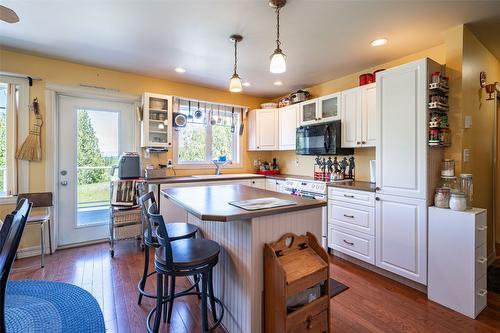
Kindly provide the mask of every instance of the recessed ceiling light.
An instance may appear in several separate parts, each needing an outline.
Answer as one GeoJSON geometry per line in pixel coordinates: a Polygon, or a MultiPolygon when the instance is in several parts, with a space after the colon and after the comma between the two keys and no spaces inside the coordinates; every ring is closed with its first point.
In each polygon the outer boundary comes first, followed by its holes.
{"type": "Polygon", "coordinates": [[[370,42],[371,46],[375,47],[384,45],[389,41],[385,38],[381,38],[373,40],[370,42]]]}
{"type": "Polygon", "coordinates": [[[250,86],[252,85],[248,82],[244,82],[242,85],[246,87],[250,86]]]}
{"type": "Polygon", "coordinates": [[[282,82],[278,80],[279,81],[275,81],[273,84],[277,86],[279,86],[283,84],[282,82]]]}
{"type": "Polygon", "coordinates": [[[180,67],[176,67],[178,68],[175,68],[175,71],[178,73],[185,73],[186,71],[186,69],[180,67]]]}

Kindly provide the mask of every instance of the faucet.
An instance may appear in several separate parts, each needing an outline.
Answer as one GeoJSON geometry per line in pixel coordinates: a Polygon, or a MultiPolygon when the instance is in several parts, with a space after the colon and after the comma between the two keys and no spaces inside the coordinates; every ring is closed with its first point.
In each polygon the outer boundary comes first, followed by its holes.
{"type": "Polygon", "coordinates": [[[215,171],[215,175],[221,175],[221,173],[222,167],[226,165],[229,161],[224,161],[212,160],[216,168],[215,171]]]}

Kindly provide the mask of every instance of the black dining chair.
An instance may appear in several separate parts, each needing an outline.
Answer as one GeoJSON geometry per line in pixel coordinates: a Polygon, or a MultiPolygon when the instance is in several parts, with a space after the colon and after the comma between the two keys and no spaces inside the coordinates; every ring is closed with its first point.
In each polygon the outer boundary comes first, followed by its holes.
{"type": "Polygon", "coordinates": [[[204,332],[210,332],[220,325],[224,312],[224,308],[222,302],[214,296],[213,283],[213,268],[218,264],[220,249],[219,244],[214,241],[200,238],[186,239],[171,241],[167,227],[162,216],[151,207],[147,212],[151,228],[156,228],[158,241],[160,245],[155,251],[155,268],[157,275],[157,288],[156,307],[151,310],[147,317],[147,332],[158,332],[160,323],[163,305],[168,302],[167,322],[170,323],[171,316],[175,298],[190,295],[201,296],[202,327],[204,332]],[[177,276],[190,276],[194,278],[200,275],[202,284],[201,292],[183,292],[175,293],[175,282],[177,276]],[[208,323],[208,299],[209,297],[214,324],[210,329],[208,323]],[[163,279],[170,279],[168,295],[165,299],[163,290],[164,284],[163,279]],[[155,315],[153,328],[151,328],[151,318],[155,315]],[[217,317],[216,303],[221,311],[217,317]]]}
{"type": "Polygon", "coordinates": [[[12,266],[32,205],[27,199],[20,199],[15,211],[7,216],[0,232],[0,332],[18,333],[35,332],[68,332],[91,333],[105,333],[105,324],[102,312],[96,299],[87,291],[77,286],[62,282],[35,280],[24,280],[8,281],[12,266]]]}
{"type": "MultiPolygon", "coordinates": [[[[138,288],[139,294],[138,303],[140,306],[143,296],[156,299],[156,295],[149,294],[145,291],[147,278],[156,273],[156,271],[149,272],[150,248],[157,248],[161,245],[158,242],[156,230],[156,226],[151,226],[147,212],[149,208],[155,213],[159,213],[154,194],[153,192],[149,192],[139,197],[139,203],[142,210],[142,214],[146,228],[143,239],[145,256],[144,254],[144,268],[142,277],[138,284],[138,288]]],[[[192,224],[181,222],[177,222],[173,223],[168,223],[166,227],[171,241],[182,239],[194,238],[198,230],[198,227],[192,224]]],[[[189,288],[188,290],[195,288],[199,291],[198,283],[200,278],[196,278],[193,287],[189,288]]]]}

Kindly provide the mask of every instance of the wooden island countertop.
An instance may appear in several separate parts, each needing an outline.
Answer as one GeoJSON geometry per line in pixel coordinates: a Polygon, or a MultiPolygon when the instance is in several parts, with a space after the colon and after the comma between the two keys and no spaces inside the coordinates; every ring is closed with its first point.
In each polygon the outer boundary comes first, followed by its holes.
{"type": "Polygon", "coordinates": [[[284,213],[327,206],[326,201],[306,199],[286,194],[274,192],[242,185],[214,185],[208,186],[182,187],[165,189],[161,191],[162,195],[182,207],[189,213],[204,221],[215,221],[226,222],[284,213]],[[230,205],[229,202],[263,198],[268,198],[271,197],[297,202],[297,205],[292,205],[274,208],[249,211],[230,205]]]}

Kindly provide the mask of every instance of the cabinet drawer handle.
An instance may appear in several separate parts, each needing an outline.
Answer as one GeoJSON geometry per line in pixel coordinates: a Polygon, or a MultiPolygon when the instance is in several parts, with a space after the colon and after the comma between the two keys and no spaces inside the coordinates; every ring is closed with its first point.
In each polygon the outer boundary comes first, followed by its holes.
{"type": "Polygon", "coordinates": [[[312,327],[312,323],[313,319],[312,315],[309,315],[308,319],[307,320],[308,324],[307,325],[307,329],[311,329],[312,327]]]}
{"type": "Polygon", "coordinates": [[[485,297],[483,296],[487,295],[487,290],[483,289],[481,289],[480,291],[479,289],[478,295],[482,297],[485,297]]]}
{"type": "Polygon", "coordinates": [[[479,231],[483,231],[487,229],[487,226],[481,226],[476,229],[479,231]]]}
{"type": "Polygon", "coordinates": [[[344,194],[344,197],[349,198],[354,198],[354,195],[350,195],[344,194]]]}
{"type": "Polygon", "coordinates": [[[352,215],[342,214],[345,216],[343,217],[350,218],[354,218],[354,216],[352,215]]]}
{"type": "Polygon", "coordinates": [[[358,146],[360,144],[362,143],[359,141],[357,141],[358,146]]]}
{"type": "Polygon", "coordinates": [[[354,246],[354,243],[352,242],[350,242],[344,239],[343,242],[351,246],[354,246]]]}
{"type": "Polygon", "coordinates": [[[366,144],[366,141],[363,141],[360,143],[365,144],[366,144]]]}
{"type": "Polygon", "coordinates": [[[481,264],[484,264],[487,260],[487,258],[483,257],[480,258],[476,261],[481,264]]]}

